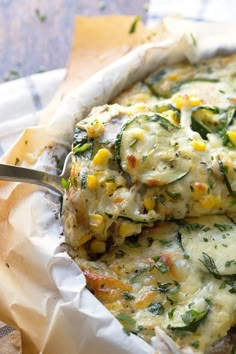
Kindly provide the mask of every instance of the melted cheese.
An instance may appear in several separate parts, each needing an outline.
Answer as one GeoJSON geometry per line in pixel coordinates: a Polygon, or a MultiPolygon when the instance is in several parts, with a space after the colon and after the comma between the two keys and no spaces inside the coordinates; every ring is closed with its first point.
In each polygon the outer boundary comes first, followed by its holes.
{"type": "MultiPolygon", "coordinates": [[[[220,225],[225,229],[227,224],[231,226],[229,238],[235,238],[236,232],[236,226],[226,216],[218,216],[211,219],[203,218],[196,219],[186,220],[185,227],[172,223],[161,224],[154,228],[148,229],[140,236],[129,240],[121,246],[113,248],[109,253],[104,255],[96,262],[88,261],[78,258],[76,262],[84,269],[94,274],[93,278],[87,276],[88,286],[112,313],[116,316],[123,314],[121,322],[124,326],[144,339],[150,341],[156,327],[160,327],[182,348],[190,347],[195,353],[204,353],[226,335],[229,329],[236,324],[235,299],[235,285],[230,284],[229,278],[223,275],[217,280],[201,262],[203,252],[209,253],[214,261],[219,273],[235,275],[236,258],[231,260],[228,273],[224,269],[227,257],[221,258],[223,248],[219,245],[215,250],[213,237],[220,238],[221,231],[214,224],[220,225]],[[194,331],[182,320],[191,310],[195,314],[207,311],[206,317],[199,321],[194,331]],[[202,238],[206,233],[208,240],[207,244],[213,244],[207,248],[202,238]],[[104,275],[103,281],[99,283],[98,279],[100,274],[104,275]],[[160,256],[161,262],[155,261],[160,256]],[[181,244],[179,237],[180,233],[182,237],[181,244]]],[[[236,247],[234,242],[231,247],[236,247]]],[[[228,251],[233,253],[233,248],[228,251]]],[[[236,255],[235,251],[231,256],[236,255]]]]}
{"type": "Polygon", "coordinates": [[[126,328],[150,343],[155,333],[163,339],[163,332],[169,342],[181,352],[208,353],[220,339],[224,338],[231,327],[236,325],[235,299],[236,285],[236,228],[233,219],[236,214],[236,151],[235,88],[236,56],[216,58],[200,62],[196,65],[178,64],[168,68],[162,68],[142,82],[138,83],[116,98],[112,104],[94,108],[87,118],[77,124],[73,146],[74,156],[68,190],[65,197],[63,214],[67,241],[72,248],[74,257],[86,276],[88,287],[126,328]]]}

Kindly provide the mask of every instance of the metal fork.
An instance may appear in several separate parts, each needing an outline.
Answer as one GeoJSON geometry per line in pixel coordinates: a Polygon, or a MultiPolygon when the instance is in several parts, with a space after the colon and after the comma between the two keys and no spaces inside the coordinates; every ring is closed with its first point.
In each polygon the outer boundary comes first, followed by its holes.
{"type": "Polygon", "coordinates": [[[71,158],[73,153],[72,152],[67,155],[65,160],[62,172],[60,175],[53,175],[45,172],[12,165],[0,164],[0,180],[11,181],[21,182],[39,185],[50,189],[62,195],[65,190],[62,185],[62,179],[65,179],[69,177],[69,173],[71,165],[71,158]]]}

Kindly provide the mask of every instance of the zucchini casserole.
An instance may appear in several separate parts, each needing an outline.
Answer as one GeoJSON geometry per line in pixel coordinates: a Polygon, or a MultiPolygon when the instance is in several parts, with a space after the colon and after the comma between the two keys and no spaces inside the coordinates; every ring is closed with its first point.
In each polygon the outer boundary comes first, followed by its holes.
{"type": "Polygon", "coordinates": [[[91,291],[123,325],[128,336],[132,331],[150,344],[158,327],[176,346],[180,353],[234,353],[236,315],[236,54],[226,57],[215,57],[195,64],[183,63],[161,68],[117,97],[111,104],[95,107],[88,116],[76,125],[73,143],[73,158],[70,178],[62,181],[66,190],[64,203],[63,218],[67,242],[70,247],[70,253],[82,270],[87,280],[87,286],[91,291]]]}

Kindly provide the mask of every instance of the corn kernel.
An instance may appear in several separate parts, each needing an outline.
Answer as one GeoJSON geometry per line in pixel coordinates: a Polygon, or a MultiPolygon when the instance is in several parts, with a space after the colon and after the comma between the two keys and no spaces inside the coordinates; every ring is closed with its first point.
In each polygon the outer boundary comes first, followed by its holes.
{"type": "Polygon", "coordinates": [[[84,244],[91,239],[91,235],[89,234],[85,234],[83,235],[79,238],[78,245],[79,246],[83,245],[84,244]]]}
{"type": "Polygon", "coordinates": [[[98,214],[89,214],[89,222],[91,231],[95,232],[93,233],[99,234],[103,232],[104,230],[105,225],[104,221],[104,217],[102,215],[98,214]]]}
{"type": "Polygon", "coordinates": [[[95,120],[92,124],[87,126],[87,133],[88,137],[92,138],[99,137],[104,131],[104,126],[102,122],[98,120],[95,120]]]}
{"type": "Polygon", "coordinates": [[[193,147],[196,151],[205,151],[206,149],[206,144],[204,142],[193,140],[191,143],[193,147]]]}
{"type": "Polygon", "coordinates": [[[179,75],[176,73],[172,73],[168,75],[168,78],[173,81],[177,81],[179,79],[179,75]]]}
{"type": "Polygon", "coordinates": [[[95,189],[97,187],[98,183],[97,177],[94,175],[88,175],[87,178],[87,185],[88,189],[95,189]]]}
{"type": "Polygon", "coordinates": [[[89,248],[92,253],[104,253],[106,250],[106,243],[102,241],[94,239],[90,243],[89,248]]]}
{"type": "Polygon", "coordinates": [[[150,197],[145,197],[143,203],[144,206],[147,211],[152,210],[155,208],[155,200],[153,199],[149,196],[150,197]]]}
{"type": "Polygon", "coordinates": [[[184,101],[185,101],[183,96],[178,95],[176,96],[172,98],[174,99],[172,99],[177,109],[181,109],[183,107],[184,103],[184,101]]]}
{"type": "Polygon", "coordinates": [[[207,191],[209,187],[204,183],[200,183],[196,182],[197,183],[194,183],[193,195],[193,199],[196,200],[200,200],[207,191]]]}
{"type": "Polygon", "coordinates": [[[94,157],[92,161],[94,165],[101,166],[106,166],[108,162],[112,155],[108,149],[99,149],[94,157]]]}
{"type": "Polygon", "coordinates": [[[199,202],[202,208],[205,209],[219,208],[221,205],[221,199],[219,197],[215,197],[212,195],[207,195],[203,197],[199,202]]]}
{"type": "Polygon", "coordinates": [[[198,106],[202,104],[202,100],[197,96],[192,95],[190,96],[189,97],[189,101],[192,106],[198,106]]]}
{"type": "Polygon", "coordinates": [[[119,230],[119,235],[122,237],[127,237],[141,232],[141,226],[139,224],[135,224],[131,222],[125,222],[121,224],[119,230]]]}
{"type": "Polygon", "coordinates": [[[228,131],[227,134],[231,142],[235,145],[236,145],[236,132],[234,131],[228,131]]]}
{"type": "Polygon", "coordinates": [[[107,182],[105,183],[106,191],[106,195],[110,196],[111,195],[113,194],[116,189],[116,184],[113,182],[107,182]]]}
{"type": "Polygon", "coordinates": [[[149,101],[147,100],[151,97],[147,94],[145,93],[139,93],[141,94],[136,94],[135,97],[134,96],[136,102],[144,102],[149,101]]]}
{"type": "Polygon", "coordinates": [[[134,128],[132,131],[132,138],[140,140],[141,139],[144,137],[144,133],[143,129],[138,128],[134,128]]]}
{"type": "Polygon", "coordinates": [[[144,112],[148,109],[147,108],[143,103],[139,103],[135,105],[135,109],[139,112],[144,112]]]}

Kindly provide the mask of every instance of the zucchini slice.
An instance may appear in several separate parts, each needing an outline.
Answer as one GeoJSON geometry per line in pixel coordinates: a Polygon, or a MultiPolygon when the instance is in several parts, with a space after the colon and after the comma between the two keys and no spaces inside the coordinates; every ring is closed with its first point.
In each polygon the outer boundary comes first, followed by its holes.
{"type": "Polygon", "coordinates": [[[152,187],[169,184],[183,177],[190,171],[192,164],[191,160],[188,154],[181,154],[181,147],[185,145],[189,145],[188,138],[183,134],[183,130],[173,124],[161,114],[155,114],[151,116],[143,115],[136,117],[125,124],[118,135],[115,144],[117,158],[123,170],[129,174],[134,182],[140,182],[148,186],[152,187]]]}
{"type": "MultiPolygon", "coordinates": [[[[191,126],[192,130],[196,131],[200,134],[203,139],[207,140],[207,134],[212,133],[218,133],[222,136],[222,140],[226,138],[225,135],[228,127],[232,122],[234,118],[236,108],[235,105],[231,105],[226,109],[221,109],[215,106],[202,105],[192,109],[192,119],[191,126]]],[[[227,142],[223,145],[228,145],[227,142]]]]}

